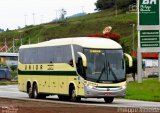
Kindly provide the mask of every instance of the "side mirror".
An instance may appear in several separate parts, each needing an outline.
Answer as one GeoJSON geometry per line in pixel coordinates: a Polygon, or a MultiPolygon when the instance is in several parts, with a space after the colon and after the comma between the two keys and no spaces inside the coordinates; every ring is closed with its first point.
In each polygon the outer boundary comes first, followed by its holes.
{"type": "Polygon", "coordinates": [[[87,59],[85,55],[81,52],[77,52],[80,56],[82,58],[82,62],[84,67],[87,67],[87,59]]]}
{"type": "Polygon", "coordinates": [[[132,67],[133,65],[133,60],[131,56],[129,54],[125,53],[124,54],[128,59],[129,63],[129,67],[132,67]]]}

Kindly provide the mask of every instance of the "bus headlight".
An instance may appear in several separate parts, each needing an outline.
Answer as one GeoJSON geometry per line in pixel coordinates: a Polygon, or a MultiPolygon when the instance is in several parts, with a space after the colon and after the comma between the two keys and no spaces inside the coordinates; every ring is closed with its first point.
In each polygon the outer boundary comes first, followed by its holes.
{"type": "Polygon", "coordinates": [[[126,87],[126,85],[124,85],[120,87],[122,88],[120,89],[125,89],[126,87]]]}
{"type": "Polygon", "coordinates": [[[93,87],[94,86],[88,85],[88,86],[91,90],[93,87]]]}
{"type": "Polygon", "coordinates": [[[91,85],[87,86],[91,89],[96,89],[96,87],[91,85]]]}

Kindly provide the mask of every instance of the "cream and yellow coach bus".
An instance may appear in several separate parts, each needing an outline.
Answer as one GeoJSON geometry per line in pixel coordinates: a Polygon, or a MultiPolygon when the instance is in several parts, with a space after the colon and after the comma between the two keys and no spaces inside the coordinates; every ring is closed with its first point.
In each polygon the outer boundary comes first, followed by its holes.
{"type": "Polygon", "coordinates": [[[49,95],[58,95],[59,99],[68,99],[72,101],[80,101],[81,98],[104,98],[106,103],[111,103],[114,99],[114,97],[121,97],[125,96],[126,84],[125,66],[124,59],[124,54],[122,48],[118,43],[114,41],[109,39],[88,37],[80,37],[76,38],[70,38],[56,39],[36,44],[26,45],[21,46],[19,52],[18,77],[18,85],[20,91],[28,93],[30,98],[44,98],[49,95]]]}

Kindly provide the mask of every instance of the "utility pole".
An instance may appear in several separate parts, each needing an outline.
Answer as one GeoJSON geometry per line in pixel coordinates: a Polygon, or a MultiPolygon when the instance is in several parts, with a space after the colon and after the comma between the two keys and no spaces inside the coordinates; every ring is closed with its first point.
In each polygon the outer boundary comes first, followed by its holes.
{"type": "Polygon", "coordinates": [[[30,37],[29,39],[29,46],[30,44],[30,37]]]}
{"type": "Polygon", "coordinates": [[[58,20],[57,15],[58,10],[55,10],[56,14],[56,24],[58,20]]]}
{"type": "Polygon", "coordinates": [[[118,14],[117,7],[117,0],[115,0],[115,13],[117,18],[117,12],[118,14]]]}
{"type": "Polygon", "coordinates": [[[22,42],[23,44],[22,39],[21,37],[20,41],[21,39],[21,45],[22,47],[22,42]]]}
{"type": "Polygon", "coordinates": [[[12,46],[13,50],[13,54],[15,51],[15,46],[14,37],[13,39],[13,48],[12,46]]]}
{"type": "Polygon", "coordinates": [[[39,37],[38,39],[38,44],[39,42],[39,37]]]}
{"type": "Polygon", "coordinates": [[[84,7],[86,6],[81,6],[82,12],[83,14],[84,12],[84,7]]]}
{"type": "Polygon", "coordinates": [[[25,19],[25,26],[27,26],[27,15],[24,15],[25,19]]]}
{"type": "Polygon", "coordinates": [[[134,34],[135,30],[134,32],[135,26],[135,24],[132,24],[132,30],[133,28],[132,34],[133,32],[132,37],[132,42],[133,40],[132,44],[133,42],[133,46],[132,49],[134,54],[134,44],[135,32],[134,34]]]}
{"type": "Polygon", "coordinates": [[[32,13],[33,17],[33,25],[35,25],[35,13],[34,12],[32,13]]]}
{"type": "Polygon", "coordinates": [[[5,40],[5,52],[7,52],[7,47],[8,49],[6,39],[6,37],[5,40]]]}
{"type": "Polygon", "coordinates": [[[44,15],[41,15],[41,25],[43,23],[43,19],[44,15]]]}

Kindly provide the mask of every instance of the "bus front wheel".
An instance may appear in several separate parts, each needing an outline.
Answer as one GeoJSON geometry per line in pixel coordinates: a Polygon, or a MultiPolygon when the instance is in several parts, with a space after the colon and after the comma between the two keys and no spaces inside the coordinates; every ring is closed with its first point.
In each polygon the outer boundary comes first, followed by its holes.
{"type": "Polygon", "coordinates": [[[82,99],[81,98],[76,96],[76,90],[74,86],[72,88],[71,86],[69,93],[70,101],[77,102],[78,102],[82,99]]]}
{"type": "Polygon", "coordinates": [[[105,103],[112,103],[114,99],[114,97],[105,97],[104,99],[105,103]]]}

